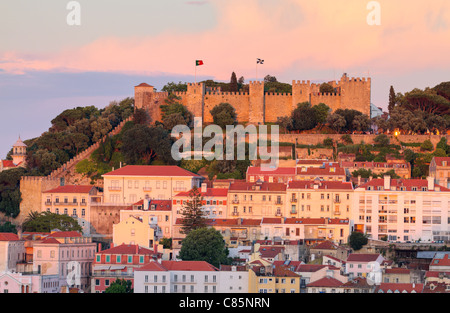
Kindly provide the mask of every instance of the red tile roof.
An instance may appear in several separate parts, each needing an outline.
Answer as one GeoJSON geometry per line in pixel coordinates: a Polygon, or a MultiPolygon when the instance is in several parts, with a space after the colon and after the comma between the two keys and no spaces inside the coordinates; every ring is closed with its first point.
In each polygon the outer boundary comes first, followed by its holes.
{"type": "Polygon", "coordinates": [[[154,87],[146,83],[142,83],[136,86],[134,87],[154,87]]]}
{"type": "Polygon", "coordinates": [[[387,268],[389,269],[385,269],[385,273],[388,274],[410,274],[410,270],[405,268],[389,268],[391,269],[387,268]]]}
{"type": "Polygon", "coordinates": [[[382,283],[376,288],[375,293],[384,292],[382,293],[393,292],[397,292],[401,293],[405,292],[410,293],[414,290],[416,293],[420,293],[423,291],[424,285],[424,284],[401,283],[400,283],[382,283]]]}
{"type": "Polygon", "coordinates": [[[352,253],[348,256],[347,261],[348,262],[369,262],[376,261],[380,255],[378,254],[366,254],[352,253]]]}
{"type": "Polygon", "coordinates": [[[296,168],[294,167],[279,167],[275,169],[264,168],[264,169],[260,167],[251,167],[253,166],[247,168],[247,175],[249,176],[253,175],[264,176],[270,177],[268,176],[294,176],[296,172],[296,168]]]}
{"type": "Polygon", "coordinates": [[[312,165],[310,164],[317,165],[321,165],[325,163],[329,163],[331,162],[325,159],[300,159],[295,163],[299,164],[312,165]]]}
{"type": "Polygon", "coordinates": [[[320,181],[319,183],[312,181],[290,181],[288,184],[287,188],[290,189],[317,189],[315,188],[322,190],[353,190],[353,186],[351,182],[331,181],[320,181]]]}
{"type": "Polygon", "coordinates": [[[13,162],[12,160],[0,160],[3,164],[3,167],[6,168],[13,168],[17,167],[13,162]]]}
{"type": "Polygon", "coordinates": [[[352,288],[372,288],[372,286],[368,284],[366,279],[363,277],[356,277],[341,285],[341,287],[352,288]]]}
{"type": "Polygon", "coordinates": [[[450,266],[450,254],[446,253],[446,254],[437,253],[433,259],[430,264],[430,266],[450,266]]]}
{"type": "Polygon", "coordinates": [[[445,161],[447,162],[447,166],[450,166],[450,157],[434,157],[435,162],[437,166],[443,166],[443,163],[441,162],[445,161]]]}
{"type": "MultiPolygon", "coordinates": [[[[421,191],[421,187],[428,187],[428,181],[424,179],[391,179],[390,184],[391,188],[394,187],[399,191],[401,187],[405,187],[406,191],[412,191],[413,187],[419,188],[416,190],[421,191]]],[[[359,186],[358,188],[363,188],[368,191],[368,187],[380,187],[384,190],[384,179],[373,179],[364,184],[359,186]]],[[[440,191],[450,191],[450,189],[440,186],[435,184],[435,188],[436,186],[440,187],[440,191]]]]}
{"type": "Polygon", "coordinates": [[[56,238],[73,237],[83,237],[81,236],[83,235],[76,231],[58,231],[56,232],[52,232],[50,235],[50,237],[56,238]]]}
{"type": "MultiPolygon", "coordinates": [[[[158,211],[171,211],[172,209],[172,201],[170,200],[156,200],[152,199],[150,202],[149,207],[149,211],[152,210],[151,207],[152,205],[156,205],[155,210],[158,211]]],[[[143,207],[144,200],[141,200],[126,208],[126,210],[133,210],[133,207],[138,206],[142,207],[140,208],[141,210],[143,209],[142,205],[143,207]]]]}
{"type": "Polygon", "coordinates": [[[170,177],[203,177],[177,166],[158,166],[148,165],[144,166],[138,165],[128,165],[111,172],[105,174],[102,176],[147,176],[170,177]]]}
{"type": "Polygon", "coordinates": [[[156,262],[152,262],[147,264],[136,270],[137,271],[196,271],[219,271],[219,269],[208,263],[204,261],[161,261],[160,265],[151,263],[158,263],[156,262]]]}
{"type": "Polygon", "coordinates": [[[334,278],[327,276],[311,283],[307,284],[307,287],[338,287],[342,285],[343,283],[340,281],[334,278]]]}
{"type": "Polygon", "coordinates": [[[234,191],[263,191],[278,192],[282,192],[286,191],[286,184],[282,183],[257,182],[234,182],[236,183],[231,183],[229,188],[229,192],[234,191]]]}
{"type": "MultiPolygon", "coordinates": [[[[200,192],[201,196],[206,197],[227,197],[228,193],[228,189],[224,188],[208,188],[206,192],[200,192]]],[[[175,195],[174,197],[189,197],[190,195],[190,191],[186,191],[188,192],[181,192],[175,195]]],[[[199,190],[200,191],[201,191],[200,187],[199,190]]]]}
{"type": "Polygon", "coordinates": [[[259,226],[261,223],[262,219],[243,219],[241,223],[241,225],[250,226],[259,226]]]}
{"type": "Polygon", "coordinates": [[[40,242],[40,243],[45,244],[62,244],[59,241],[52,237],[49,237],[45,239],[40,242]]]}
{"type": "Polygon", "coordinates": [[[263,217],[262,220],[261,224],[280,224],[282,223],[282,219],[280,218],[271,218],[263,217]]]}
{"type": "Polygon", "coordinates": [[[423,293],[450,293],[450,283],[440,282],[429,282],[424,286],[423,293]]]}
{"type": "Polygon", "coordinates": [[[66,185],[64,186],[60,186],[56,188],[42,192],[45,193],[88,193],[95,187],[91,185],[66,185]]]}
{"type": "Polygon", "coordinates": [[[316,168],[318,167],[299,167],[298,166],[296,175],[320,176],[346,176],[345,169],[338,166],[339,165],[331,166],[326,165],[328,166],[316,168]]]}
{"type": "Polygon", "coordinates": [[[18,236],[19,235],[17,235],[13,233],[0,233],[0,241],[16,241],[20,240],[18,236]]]}
{"type": "Polygon", "coordinates": [[[337,250],[337,245],[336,245],[330,241],[326,240],[326,241],[320,243],[310,248],[313,249],[331,250],[337,250]]]}
{"type": "Polygon", "coordinates": [[[327,265],[311,264],[299,264],[295,270],[295,272],[315,272],[328,267],[327,265]]]}
{"type": "Polygon", "coordinates": [[[156,253],[152,250],[150,250],[146,248],[141,247],[138,245],[133,245],[123,244],[104,250],[97,252],[100,254],[118,254],[125,255],[123,254],[138,255],[153,255],[156,253]]]}
{"type": "Polygon", "coordinates": [[[260,246],[259,250],[258,251],[260,254],[263,259],[272,258],[276,256],[284,251],[284,248],[282,247],[264,246],[260,246]]]}

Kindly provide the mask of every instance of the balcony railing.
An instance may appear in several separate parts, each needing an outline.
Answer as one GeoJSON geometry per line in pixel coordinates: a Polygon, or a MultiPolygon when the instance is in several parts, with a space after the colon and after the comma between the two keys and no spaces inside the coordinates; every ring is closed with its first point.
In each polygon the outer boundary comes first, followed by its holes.
{"type": "Polygon", "coordinates": [[[122,189],[122,187],[118,186],[112,186],[108,187],[108,190],[111,191],[121,191],[122,189]]]}
{"type": "Polygon", "coordinates": [[[283,203],[283,201],[279,200],[274,201],[274,204],[277,205],[282,205],[283,203]]]}
{"type": "Polygon", "coordinates": [[[233,201],[232,199],[232,204],[239,204],[239,200],[235,199],[233,201]]]}
{"type": "Polygon", "coordinates": [[[232,212],[232,216],[239,216],[239,212],[232,212]]]}
{"type": "Polygon", "coordinates": [[[143,191],[147,192],[151,192],[152,191],[152,187],[143,187],[143,191]]]}
{"type": "Polygon", "coordinates": [[[297,214],[297,210],[292,210],[291,209],[290,214],[297,214]]]}
{"type": "Polygon", "coordinates": [[[295,198],[291,198],[290,201],[292,203],[297,203],[298,200],[295,198]]]}

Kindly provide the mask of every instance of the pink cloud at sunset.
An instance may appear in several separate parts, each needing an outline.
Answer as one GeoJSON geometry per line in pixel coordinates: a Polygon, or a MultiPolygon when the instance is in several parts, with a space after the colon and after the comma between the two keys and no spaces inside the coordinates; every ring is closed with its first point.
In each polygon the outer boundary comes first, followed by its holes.
{"type": "MultiPolygon", "coordinates": [[[[255,58],[265,58],[264,73],[281,74],[294,66],[300,73],[303,68],[320,70],[335,69],[358,69],[362,72],[406,72],[416,69],[450,67],[448,56],[450,52],[450,2],[436,0],[432,2],[418,1],[379,1],[381,8],[381,26],[369,26],[366,21],[369,11],[366,6],[369,1],[356,0],[336,1],[284,1],[278,6],[276,1],[268,5],[263,1],[251,0],[245,1],[211,1],[217,12],[217,26],[197,32],[183,33],[168,30],[154,36],[105,36],[82,46],[66,48],[37,55],[19,51],[7,51],[0,53],[1,67],[6,72],[21,73],[29,70],[68,71],[92,71],[149,74],[167,73],[178,74],[192,74],[194,70],[194,59],[203,59],[206,65],[198,71],[203,75],[208,75],[218,79],[227,79],[233,70],[246,77],[255,77],[255,58]]],[[[306,79],[300,75],[286,79],[306,79]]]]}

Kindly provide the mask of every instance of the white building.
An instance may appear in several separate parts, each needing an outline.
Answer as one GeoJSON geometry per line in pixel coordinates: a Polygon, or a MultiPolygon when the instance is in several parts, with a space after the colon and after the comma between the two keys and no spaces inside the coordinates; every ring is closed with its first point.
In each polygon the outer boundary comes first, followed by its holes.
{"type": "Polygon", "coordinates": [[[17,263],[24,261],[26,252],[24,244],[24,241],[19,239],[18,235],[11,233],[0,233],[0,272],[7,271],[16,271],[16,267],[17,263]]]}
{"type": "Polygon", "coordinates": [[[134,271],[134,293],[215,293],[219,292],[219,286],[220,274],[219,269],[203,261],[160,261],[162,262],[153,261],[134,271]]]}
{"type": "Polygon", "coordinates": [[[372,239],[386,239],[390,241],[398,241],[402,242],[415,241],[425,242],[430,241],[448,241],[450,237],[450,189],[435,184],[432,176],[427,179],[392,179],[387,175],[382,179],[374,179],[355,189],[352,216],[355,225],[355,229],[367,233],[372,239]]]}

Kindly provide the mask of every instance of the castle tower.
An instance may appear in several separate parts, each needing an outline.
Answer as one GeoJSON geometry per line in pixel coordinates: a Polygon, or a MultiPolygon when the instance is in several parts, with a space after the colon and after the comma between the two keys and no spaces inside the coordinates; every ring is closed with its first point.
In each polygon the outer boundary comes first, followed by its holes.
{"type": "Polygon", "coordinates": [[[339,82],[340,89],[341,93],[341,109],[353,109],[357,110],[370,117],[371,89],[371,78],[349,78],[345,72],[339,82]]]}
{"type": "Polygon", "coordinates": [[[148,106],[150,98],[154,91],[154,87],[145,83],[141,83],[140,85],[134,87],[135,93],[135,108],[144,108],[148,106]]]}
{"type": "Polygon", "coordinates": [[[11,156],[12,156],[14,165],[19,166],[17,165],[24,166],[25,166],[26,156],[27,145],[23,143],[19,135],[19,138],[13,146],[13,152],[11,156]]]}
{"type": "Polygon", "coordinates": [[[186,95],[187,99],[187,108],[194,116],[195,117],[201,117],[203,122],[204,97],[205,93],[205,87],[204,83],[188,83],[187,87],[187,91],[186,95]]]}
{"type": "Polygon", "coordinates": [[[265,103],[264,86],[264,82],[250,81],[249,84],[249,123],[254,125],[265,124],[265,103]]]}
{"type": "Polygon", "coordinates": [[[296,109],[298,104],[301,103],[306,102],[310,102],[311,86],[310,80],[306,81],[295,81],[295,79],[292,83],[292,106],[291,111],[295,110],[296,109]]]}

